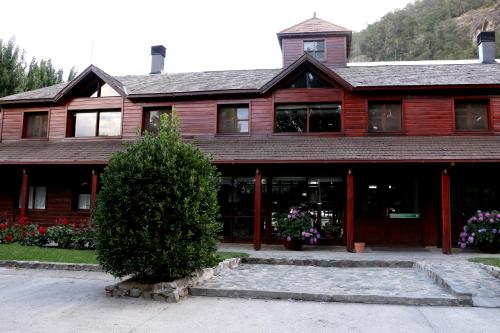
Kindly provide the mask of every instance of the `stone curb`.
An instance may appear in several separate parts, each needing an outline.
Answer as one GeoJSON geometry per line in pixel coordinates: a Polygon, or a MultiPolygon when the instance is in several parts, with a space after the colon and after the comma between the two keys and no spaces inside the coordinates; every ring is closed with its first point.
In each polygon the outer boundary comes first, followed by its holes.
{"type": "Polygon", "coordinates": [[[299,259],[275,258],[245,257],[247,258],[242,258],[242,263],[249,264],[285,265],[307,266],[328,267],[353,268],[357,267],[364,268],[413,268],[415,261],[393,260],[345,260],[333,259],[329,260],[321,259],[299,259]]]}
{"type": "Polygon", "coordinates": [[[230,269],[238,267],[241,262],[241,258],[230,258],[221,262],[216,266],[199,270],[189,277],[182,278],[169,282],[163,282],[151,284],[136,282],[131,279],[113,285],[105,286],[106,296],[113,297],[123,297],[142,298],[173,303],[179,302],[180,299],[189,295],[191,289],[195,286],[205,281],[230,269]]]}
{"type": "Polygon", "coordinates": [[[456,297],[459,301],[461,305],[473,306],[472,293],[466,293],[460,292],[456,290],[452,287],[448,281],[432,270],[431,265],[419,262],[415,262],[413,268],[424,273],[437,284],[449,292],[456,297]]]}
{"type": "Polygon", "coordinates": [[[195,287],[191,289],[192,296],[227,297],[269,299],[287,299],[303,301],[328,302],[360,303],[375,304],[413,305],[420,306],[455,306],[468,305],[462,303],[460,299],[456,298],[444,298],[438,297],[434,298],[430,297],[421,298],[373,295],[339,295],[323,294],[301,293],[274,291],[252,290],[245,290],[211,289],[207,289],[195,287]]]}
{"type": "Polygon", "coordinates": [[[49,262],[29,261],[5,260],[0,260],[0,267],[12,268],[35,269],[58,270],[80,271],[99,272],[103,272],[100,266],[96,264],[88,264],[66,263],[49,262]]]}
{"type": "Polygon", "coordinates": [[[500,279],[500,268],[495,267],[493,266],[487,265],[480,263],[478,263],[479,266],[490,274],[494,277],[498,279],[500,279]]]}

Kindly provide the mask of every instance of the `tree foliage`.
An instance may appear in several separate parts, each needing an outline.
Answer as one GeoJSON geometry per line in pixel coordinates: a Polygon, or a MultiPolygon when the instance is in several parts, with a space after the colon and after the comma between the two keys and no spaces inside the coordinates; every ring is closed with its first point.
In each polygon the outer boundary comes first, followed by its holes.
{"type": "Polygon", "coordinates": [[[477,48],[474,42],[474,36],[470,33],[476,30],[457,24],[455,19],[475,9],[489,7],[496,4],[497,0],[418,0],[401,10],[397,10],[386,15],[377,22],[370,25],[362,31],[354,34],[351,56],[351,61],[384,61],[450,59],[460,59],[475,58],[477,54],[477,48]]]}
{"type": "MultiPolygon", "coordinates": [[[[53,85],[64,82],[63,75],[63,70],[54,68],[51,59],[47,60],[43,59],[39,61],[34,57],[28,66],[25,60],[24,52],[15,42],[15,38],[11,38],[7,43],[0,38],[0,97],[53,85]]],[[[76,75],[76,70],[72,68],[67,79],[73,79],[76,75]]]]}
{"type": "Polygon", "coordinates": [[[132,274],[141,280],[152,281],[164,281],[187,275],[198,269],[215,263],[215,255],[220,228],[217,198],[219,176],[210,160],[191,144],[182,141],[179,133],[177,116],[162,115],[158,134],[145,133],[144,137],[127,147],[126,151],[116,153],[111,159],[102,176],[102,185],[93,214],[97,232],[97,256],[100,263],[105,270],[118,277],[132,274]]]}

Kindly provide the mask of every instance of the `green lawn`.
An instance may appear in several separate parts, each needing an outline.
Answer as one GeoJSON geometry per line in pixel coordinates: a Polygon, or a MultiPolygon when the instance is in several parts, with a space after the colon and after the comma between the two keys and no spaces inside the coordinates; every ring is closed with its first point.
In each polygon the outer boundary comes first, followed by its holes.
{"type": "Polygon", "coordinates": [[[486,265],[488,265],[498,267],[500,268],[500,258],[486,257],[483,257],[479,258],[472,258],[468,260],[472,262],[482,263],[486,265]]]}
{"type": "MultiPolygon", "coordinates": [[[[81,263],[95,264],[97,263],[95,251],[89,250],[76,250],[52,248],[43,248],[35,246],[23,246],[15,243],[13,244],[0,244],[0,260],[38,261],[45,262],[81,263]]],[[[239,257],[245,257],[249,254],[236,252],[217,252],[218,255],[221,261],[228,258],[239,257]]]]}

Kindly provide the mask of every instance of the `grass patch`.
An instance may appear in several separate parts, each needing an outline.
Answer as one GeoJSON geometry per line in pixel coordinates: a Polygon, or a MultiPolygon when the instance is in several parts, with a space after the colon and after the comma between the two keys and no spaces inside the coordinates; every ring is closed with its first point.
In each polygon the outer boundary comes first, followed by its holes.
{"type": "MultiPolygon", "coordinates": [[[[65,249],[30,246],[25,246],[16,243],[12,244],[0,244],[0,260],[36,261],[45,262],[79,263],[90,264],[97,264],[96,253],[92,250],[83,250],[65,249]]],[[[216,252],[221,261],[229,258],[240,257],[245,257],[249,254],[238,252],[216,252]]]]}
{"type": "Polygon", "coordinates": [[[220,259],[220,261],[231,258],[241,258],[248,257],[249,255],[248,253],[238,252],[228,252],[218,251],[217,254],[220,259]]]}
{"type": "Polygon", "coordinates": [[[25,246],[16,243],[12,244],[0,244],[0,260],[36,261],[47,262],[79,263],[93,264],[97,264],[95,251],[91,250],[80,250],[66,249],[52,248],[33,246],[25,246]]]}
{"type": "Polygon", "coordinates": [[[481,257],[479,258],[473,258],[469,259],[469,261],[478,263],[482,263],[486,265],[494,266],[500,268],[500,258],[488,257],[481,257]]]}

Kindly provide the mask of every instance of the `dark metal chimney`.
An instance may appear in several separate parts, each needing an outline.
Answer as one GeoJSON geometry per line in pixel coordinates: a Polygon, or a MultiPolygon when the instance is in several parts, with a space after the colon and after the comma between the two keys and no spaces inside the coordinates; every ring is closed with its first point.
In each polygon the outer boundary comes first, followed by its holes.
{"type": "Polygon", "coordinates": [[[151,67],[151,73],[149,74],[162,74],[164,70],[164,64],[166,52],[166,48],[162,45],[151,46],[151,54],[152,58],[151,67]]]}
{"type": "Polygon", "coordinates": [[[483,31],[478,34],[477,39],[478,51],[479,55],[479,59],[481,63],[495,63],[496,50],[495,39],[495,31],[483,31]]]}

